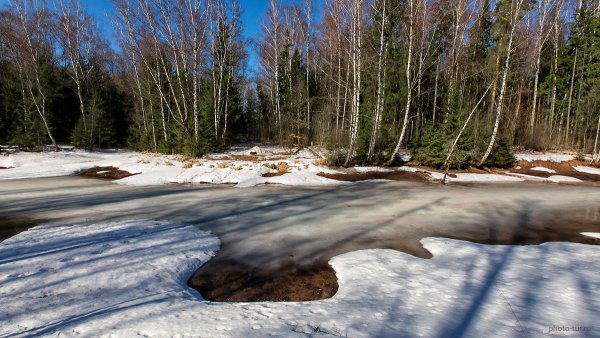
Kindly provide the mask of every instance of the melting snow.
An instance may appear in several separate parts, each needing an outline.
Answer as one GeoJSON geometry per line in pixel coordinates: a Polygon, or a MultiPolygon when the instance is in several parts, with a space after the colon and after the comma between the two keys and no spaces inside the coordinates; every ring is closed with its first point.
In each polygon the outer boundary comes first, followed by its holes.
{"type": "Polygon", "coordinates": [[[556,171],[555,170],[543,167],[535,167],[531,168],[531,170],[538,171],[540,171],[550,173],[556,173],[556,171]]]}
{"type": "MultiPolygon", "coordinates": [[[[188,158],[182,156],[154,154],[125,151],[114,151],[92,152],[68,148],[60,152],[46,151],[37,153],[15,152],[0,157],[0,167],[11,167],[0,171],[0,179],[19,179],[73,175],[81,170],[94,167],[111,166],[137,175],[114,181],[115,183],[127,185],[161,185],[171,183],[191,183],[234,184],[238,187],[247,187],[269,183],[289,185],[341,185],[350,183],[319,177],[318,173],[339,173],[348,172],[341,169],[329,168],[320,164],[320,158],[325,151],[318,148],[303,149],[301,150],[266,146],[249,148],[240,146],[220,154],[211,154],[200,159],[188,158]],[[282,162],[287,165],[287,173],[273,177],[263,177],[264,175],[278,173],[272,168],[282,162]],[[236,156],[255,156],[255,158],[236,159],[236,156]]],[[[518,182],[529,178],[523,176],[490,174],[459,173],[454,177],[446,178],[451,182],[518,182]]],[[[575,155],[565,154],[525,154],[520,158],[563,160],[571,159],[575,155]]],[[[355,167],[353,172],[381,171],[385,172],[397,170],[415,172],[423,169],[403,166],[399,168],[355,167]]],[[[579,180],[563,176],[554,176],[546,181],[555,182],[579,182],[579,180]]],[[[594,173],[600,173],[600,169],[585,167],[576,167],[577,170],[594,173]]],[[[425,171],[438,180],[444,176],[441,172],[425,171]]],[[[539,167],[533,169],[555,173],[551,169],[539,167]]]]}
{"type": "Polygon", "coordinates": [[[186,286],[186,281],[196,268],[211,258],[220,243],[216,237],[184,224],[148,221],[125,221],[116,223],[70,226],[39,226],[0,243],[0,336],[83,336],[106,337],[158,336],[243,337],[326,335],[356,337],[456,337],[579,336],[597,334],[600,313],[600,252],[596,246],[561,242],[548,243],[537,246],[489,246],[448,239],[428,238],[422,240],[423,246],[434,255],[428,260],[391,250],[363,250],[334,257],[330,262],[336,271],[340,286],[334,298],[319,301],[291,303],[215,303],[203,301],[200,295],[186,286]]]}
{"type": "Polygon", "coordinates": [[[596,238],[600,239],[600,233],[596,232],[582,232],[581,234],[585,236],[592,237],[592,238],[596,238]]]}
{"type": "Polygon", "coordinates": [[[600,168],[596,168],[584,166],[575,166],[574,169],[580,172],[592,174],[600,175],[600,168]]]}
{"type": "Polygon", "coordinates": [[[514,157],[518,160],[522,160],[530,162],[535,161],[540,161],[561,162],[570,161],[576,159],[576,154],[564,153],[546,153],[535,152],[531,153],[516,153],[514,157]]]}
{"type": "Polygon", "coordinates": [[[554,175],[547,178],[549,179],[549,180],[554,182],[561,183],[561,182],[570,183],[583,182],[579,179],[567,176],[558,175],[554,175]]]}

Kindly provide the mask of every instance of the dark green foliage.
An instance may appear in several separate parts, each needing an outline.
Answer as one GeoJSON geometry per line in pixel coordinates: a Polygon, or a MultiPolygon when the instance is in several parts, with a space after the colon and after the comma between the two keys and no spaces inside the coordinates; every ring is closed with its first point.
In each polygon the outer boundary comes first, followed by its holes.
{"type": "Polygon", "coordinates": [[[487,160],[483,165],[489,167],[504,168],[508,168],[513,166],[516,161],[512,149],[508,143],[505,139],[500,139],[498,142],[496,147],[490,156],[487,160]]]}
{"type": "MultiPolygon", "coordinates": [[[[427,128],[424,134],[413,149],[414,159],[420,165],[428,166],[439,169],[443,169],[449,151],[464,121],[464,114],[452,114],[447,122],[434,127],[431,126],[427,128]],[[458,116],[462,116],[460,121],[458,116]]],[[[477,142],[475,136],[476,129],[469,125],[463,133],[456,146],[453,154],[448,163],[449,169],[463,169],[477,165],[478,161],[485,151],[487,144],[484,142],[477,142]]],[[[483,166],[505,168],[512,166],[516,160],[513,155],[512,149],[509,144],[505,139],[500,139],[490,156],[483,166]]]]}
{"type": "MultiPolygon", "coordinates": [[[[451,146],[460,128],[457,114],[452,114],[448,122],[433,126],[429,126],[414,148],[414,160],[421,165],[437,168],[442,168],[448,155],[451,146]]],[[[462,169],[472,165],[476,158],[477,154],[473,148],[473,139],[470,130],[465,130],[457,145],[453,155],[448,164],[451,169],[462,169]]]]}

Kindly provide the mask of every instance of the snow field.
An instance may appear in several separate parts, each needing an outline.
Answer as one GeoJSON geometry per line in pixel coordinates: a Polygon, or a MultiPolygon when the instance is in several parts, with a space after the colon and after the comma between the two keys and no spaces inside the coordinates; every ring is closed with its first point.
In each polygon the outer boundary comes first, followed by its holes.
{"type": "MultiPolygon", "coordinates": [[[[0,170],[0,179],[22,179],[73,175],[81,170],[96,167],[112,166],[136,175],[114,181],[118,184],[137,186],[160,185],[175,183],[233,184],[241,188],[265,184],[280,184],[298,186],[335,186],[349,183],[320,177],[318,173],[342,173],[346,171],[326,167],[318,163],[325,152],[319,148],[299,150],[279,147],[256,147],[250,148],[239,147],[220,154],[210,154],[200,159],[193,159],[180,156],[118,151],[92,152],[68,148],[60,152],[48,151],[36,153],[14,152],[0,156],[0,167],[10,168],[0,170]],[[280,163],[285,163],[286,173],[280,172],[278,176],[262,177],[267,174],[277,174],[278,170],[272,169],[280,163]]],[[[450,182],[518,182],[527,180],[540,181],[540,179],[525,175],[512,174],[508,175],[492,174],[458,173],[446,178],[450,182]]],[[[396,170],[427,173],[432,179],[441,180],[443,176],[441,172],[422,170],[418,168],[404,166],[399,168],[353,167],[352,172],[359,173],[372,171],[387,172],[396,170]]],[[[560,153],[517,154],[517,158],[529,161],[544,160],[560,162],[574,159],[575,155],[560,153]]],[[[567,176],[555,175],[541,181],[556,182],[582,182],[567,176]]],[[[600,174],[600,169],[580,166],[575,170],[593,174],[600,174]]],[[[555,173],[555,170],[536,166],[533,170],[555,173]]]]}

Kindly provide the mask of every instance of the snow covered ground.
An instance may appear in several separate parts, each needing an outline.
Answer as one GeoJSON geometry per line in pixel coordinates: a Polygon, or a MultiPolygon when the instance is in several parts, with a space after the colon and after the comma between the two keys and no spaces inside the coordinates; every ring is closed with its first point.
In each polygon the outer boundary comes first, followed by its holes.
{"type": "Polygon", "coordinates": [[[600,175],[600,168],[596,168],[584,166],[575,166],[574,169],[580,172],[588,173],[591,174],[600,175]]]}
{"type": "Polygon", "coordinates": [[[515,153],[515,157],[518,161],[522,161],[521,160],[530,162],[537,161],[561,162],[570,161],[576,159],[577,155],[576,153],[554,152],[549,152],[545,153],[539,152],[529,152],[527,153],[515,153]]]}
{"type": "Polygon", "coordinates": [[[600,268],[600,253],[597,246],[559,242],[533,246],[491,246],[438,238],[424,238],[421,243],[434,255],[429,261],[392,250],[363,250],[334,257],[330,262],[336,271],[341,288],[333,298],[319,301],[295,303],[215,303],[203,301],[200,295],[186,286],[186,278],[213,255],[219,244],[217,237],[183,224],[148,221],[125,221],[83,226],[39,226],[0,243],[0,336],[189,337],[341,336],[346,337],[537,337],[555,336],[598,337],[600,330],[596,320],[600,317],[600,281],[597,274],[600,268]]]}
{"type": "Polygon", "coordinates": [[[331,172],[327,168],[315,165],[316,156],[308,150],[299,151],[275,147],[237,149],[221,154],[212,154],[199,159],[194,159],[181,156],[119,151],[92,152],[74,149],[65,149],[59,152],[49,151],[34,153],[16,152],[0,157],[0,167],[10,168],[0,170],[0,179],[21,179],[73,175],[81,170],[96,167],[112,166],[136,175],[115,181],[120,184],[139,186],[144,185],[161,185],[169,183],[194,183],[235,184],[239,187],[248,187],[260,184],[273,183],[291,185],[337,185],[346,183],[318,176],[318,172],[331,172]],[[272,177],[262,177],[266,174],[274,174],[279,171],[273,168],[283,161],[286,165],[288,174],[272,177]]]}
{"type": "MultiPolygon", "coordinates": [[[[61,152],[49,151],[31,153],[14,151],[0,156],[0,167],[9,168],[0,170],[0,179],[21,179],[73,175],[86,168],[112,166],[136,175],[115,181],[115,183],[136,186],[159,185],[174,183],[234,184],[238,187],[250,187],[262,184],[280,184],[302,186],[340,185],[349,183],[318,176],[320,172],[333,174],[338,173],[348,173],[348,170],[327,167],[321,164],[325,151],[316,147],[302,150],[267,146],[239,146],[224,153],[207,155],[199,159],[182,156],[153,154],[128,151],[100,151],[92,152],[65,147],[61,152]]],[[[540,181],[539,179],[524,175],[458,173],[446,178],[450,182],[516,182],[528,180],[540,181]]],[[[349,169],[352,173],[401,171],[420,171],[427,174],[431,179],[440,180],[444,173],[404,166],[397,168],[357,167],[349,169]]],[[[574,159],[576,155],[563,153],[533,153],[529,154],[517,154],[517,159],[531,161],[535,160],[566,161],[574,159]]],[[[545,181],[554,182],[579,182],[579,180],[559,175],[545,181]]],[[[574,169],[582,172],[599,174],[599,169],[581,166],[574,169]]],[[[536,167],[531,169],[552,173],[554,170],[541,167],[536,167]]],[[[408,160],[410,155],[404,155],[408,160]]]]}

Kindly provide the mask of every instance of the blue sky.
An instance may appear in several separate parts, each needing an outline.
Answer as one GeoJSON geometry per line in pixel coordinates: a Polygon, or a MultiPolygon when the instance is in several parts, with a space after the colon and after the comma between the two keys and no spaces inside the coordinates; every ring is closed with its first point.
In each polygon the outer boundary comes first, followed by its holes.
{"type": "MultiPolygon", "coordinates": [[[[242,20],[244,27],[244,37],[255,39],[259,38],[261,34],[262,17],[266,12],[268,4],[268,0],[239,0],[242,10],[242,20]]],[[[111,16],[114,15],[114,9],[110,0],[81,0],[92,14],[97,17],[102,25],[106,38],[112,40],[111,16]]],[[[256,69],[257,62],[257,56],[253,46],[248,46],[250,68],[256,69]]],[[[314,8],[318,15],[320,6],[322,6],[322,0],[313,0],[314,8]]],[[[10,0],[0,0],[0,6],[7,4],[10,0]]],[[[283,0],[282,2],[286,4],[294,2],[294,0],[283,0]]],[[[295,0],[298,2],[304,2],[301,0],[295,0]]]]}

